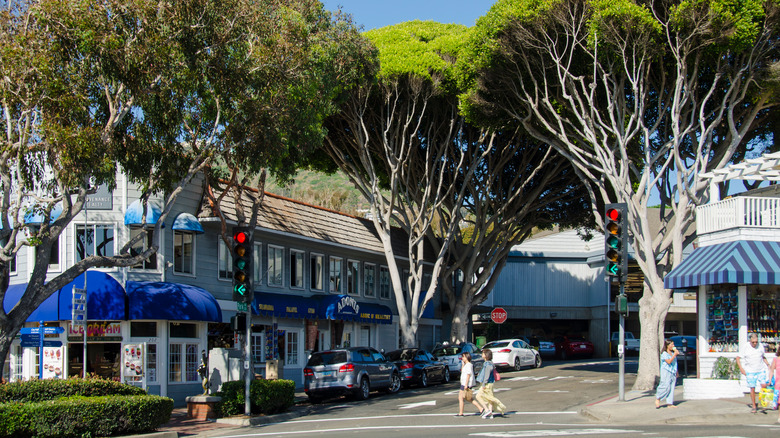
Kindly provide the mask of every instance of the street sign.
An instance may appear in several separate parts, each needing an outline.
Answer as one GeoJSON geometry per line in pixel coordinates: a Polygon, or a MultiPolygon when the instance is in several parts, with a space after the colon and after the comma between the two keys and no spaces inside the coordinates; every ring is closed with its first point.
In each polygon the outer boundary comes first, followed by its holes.
{"type": "Polygon", "coordinates": [[[237,306],[237,310],[240,312],[248,312],[249,310],[249,304],[244,302],[236,302],[237,306]]]}
{"type": "MultiPolygon", "coordinates": [[[[64,332],[64,327],[43,327],[43,334],[59,334],[64,332]]],[[[28,334],[40,335],[41,327],[34,327],[32,328],[22,328],[19,333],[23,335],[28,334]]]]}
{"type": "Polygon", "coordinates": [[[492,311],[490,315],[491,316],[491,320],[497,324],[501,324],[503,323],[507,320],[508,316],[507,312],[502,308],[501,307],[497,307],[492,310],[492,311]]]}
{"type": "MultiPolygon", "coordinates": [[[[35,341],[29,341],[21,340],[21,347],[40,347],[40,341],[37,337],[35,341]]],[[[54,340],[43,340],[43,347],[61,347],[63,342],[54,340]]]]}

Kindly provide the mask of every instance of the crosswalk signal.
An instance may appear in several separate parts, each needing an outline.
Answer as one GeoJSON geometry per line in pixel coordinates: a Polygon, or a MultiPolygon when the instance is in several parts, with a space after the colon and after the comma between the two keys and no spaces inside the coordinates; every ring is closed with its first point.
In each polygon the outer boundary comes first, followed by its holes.
{"type": "Polygon", "coordinates": [[[233,227],[232,253],[233,263],[233,300],[238,302],[251,303],[253,298],[252,287],[252,249],[253,245],[250,227],[233,227]]]}
{"type": "Polygon", "coordinates": [[[608,278],[613,278],[617,277],[621,283],[625,281],[627,274],[627,260],[628,256],[627,251],[628,247],[627,240],[626,218],[627,206],[625,203],[606,204],[605,219],[605,262],[606,274],[608,278]]]}

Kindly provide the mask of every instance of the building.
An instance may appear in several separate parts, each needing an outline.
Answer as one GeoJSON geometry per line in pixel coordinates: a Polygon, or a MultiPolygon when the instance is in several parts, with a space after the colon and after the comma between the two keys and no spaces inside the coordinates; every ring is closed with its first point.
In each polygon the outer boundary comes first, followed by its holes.
{"type": "MultiPolygon", "coordinates": [[[[64,329],[62,334],[46,335],[46,341],[61,341],[62,347],[44,347],[42,360],[37,347],[24,347],[21,338],[13,344],[3,375],[9,380],[36,378],[43,364],[45,377],[62,378],[83,375],[85,362],[89,373],[146,386],[150,393],[171,397],[180,406],[188,396],[202,393],[201,380],[197,372],[203,351],[240,357],[239,338],[228,325],[238,309],[232,298],[232,264],[230,248],[221,237],[221,223],[206,196],[202,178],[185,189],[166,218],[157,255],[133,268],[92,269],[53,295],[31,315],[25,327],[37,327],[39,322],[64,329]],[[86,355],[84,328],[72,323],[73,288],[87,290],[86,355]]],[[[302,387],[302,369],[310,352],[345,345],[367,345],[386,350],[398,348],[398,317],[383,249],[370,221],[266,193],[254,237],[253,259],[252,352],[255,375],[265,376],[267,360],[277,360],[283,377],[302,387]]],[[[121,177],[114,192],[103,190],[91,196],[87,208],[64,230],[47,276],[52,279],[86,254],[112,255],[141,231],[141,193],[121,177]]],[[[9,311],[24,293],[34,259],[32,249],[19,251],[3,307],[9,311]]],[[[434,304],[421,322],[420,343],[432,345],[442,322],[434,317],[438,304],[434,304]]],[[[161,213],[159,198],[150,200],[146,215],[148,224],[157,223],[161,213]]],[[[236,223],[231,204],[222,209],[228,217],[228,228],[236,223]]],[[[133,250],[140,251],[153,240],[151,235],[133,250]]],[[[211,376],[213,381],[228,381],[230,376],[211,376]]],[[[409,262],[398,259],[400,267],[409,262]]]]}

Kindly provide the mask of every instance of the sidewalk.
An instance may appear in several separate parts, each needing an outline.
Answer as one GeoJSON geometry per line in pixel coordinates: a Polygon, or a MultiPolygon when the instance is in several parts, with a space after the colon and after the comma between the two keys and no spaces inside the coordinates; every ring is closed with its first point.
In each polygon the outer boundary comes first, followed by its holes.
{"type": "Polygon", "coordinates": [[[751,414],[750,397],[747,395],[741,398],[702,400],[682,400],[683,387],[679,384],[675,389],[675,408],[667,407],[656,409],[654,404],[655,396],[655,391],[625,391],[625,401],[619,401],[617,395],[608,399],[591,403],[580,410],[580,414],[594,421],[613,424],[660,423],[672,424],[695,423],[726,424],[741,424],[747,422],[758,424],[774,424],[778,418],[778,411],[759,409],[757,414],[751,414]]]}

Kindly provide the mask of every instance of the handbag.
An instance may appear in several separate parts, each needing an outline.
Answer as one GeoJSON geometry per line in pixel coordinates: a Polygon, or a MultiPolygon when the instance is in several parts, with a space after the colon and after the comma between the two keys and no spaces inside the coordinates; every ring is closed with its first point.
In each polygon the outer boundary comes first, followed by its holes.
{"type": "Polygon", "coordinates": [[[500,375],[494,367],[493,371],[494,381],[500,381],[501,379],[500,375]]]}
{"type": "Polygon", "coordinates": [[[464,398],[465,400],[470,402],[473,401],[473,392],[471,388],[470,387],[466,387],[464,390],[464,398]]]}

